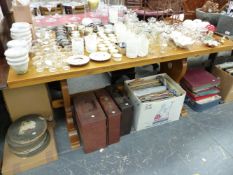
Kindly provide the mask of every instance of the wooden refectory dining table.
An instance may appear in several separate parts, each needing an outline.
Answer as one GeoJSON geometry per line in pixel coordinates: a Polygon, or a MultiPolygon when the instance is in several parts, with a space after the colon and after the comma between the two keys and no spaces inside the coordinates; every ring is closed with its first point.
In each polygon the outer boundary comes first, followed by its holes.
{"type": "Polygon", "coordinates": [[[184,49],[172,47],[167,48],[166,53],[160,53],[160,49],[159,45],[155,45],[149,49],[153,49],[153,54],[150,53],[147,57],[140,57],[132,59],[123,56],[121,61],[115,61],[111,58],[109,61],[101,62],[97,62],[91,61],[86,65],[78,67],[72,67],[68,70],[59,69],[55,72],[50,72],[46,70],[40,73],[36,71],[35,65],[34,67],[30,61],[29,66],[28,73],[21,75],[17,75],[14,70],[10,68],[7,81],[8,88],[18,88],[33,85],[46,83],[56,81],[60,81],[61,85],[62,92],[63,98],[63,103],[65,110],[67,128],[69,135],[71,146],[72,148],[76,148],[80,146],[80,141],[77,132],[75,128],[74,123],[72,116],[72,112],[70,96],[68,90],[67,79],[77,77],[81,77],[87,75],[91,75],[114,71],[153,64],[158,63],[160,64],[161,72],[165,72],[177,82],[179,82],[182,78],[186,72],[187,68],[187,58],[191,57],[194,59],[199,56],[206,55],[210,55],[214,56],[216,53],[224,51],[233,51],[233,41],[226,39],[224,43],[217,47],[212,48],[204,45],[195,45],[188,49],[184,49]]]}

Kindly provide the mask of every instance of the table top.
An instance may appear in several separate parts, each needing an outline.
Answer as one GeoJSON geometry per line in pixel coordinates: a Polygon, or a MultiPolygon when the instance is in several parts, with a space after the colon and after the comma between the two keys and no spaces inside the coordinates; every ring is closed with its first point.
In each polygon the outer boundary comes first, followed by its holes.
{"type": "Polygon", "coordinates": [[[9,89],[10,88],[22,87],[26,86],[44,83],[61,80],[66,79],[88,75],[103,73],[112,71],[147,65],[151,64],[171,61],[185,58],[198,56],[202,55],[206,55],[212,53],[231,50],[233,49],[233,41],[227,39],[224,44],[214,48],[209,47],[201,45],[197,46],[193,46],[190,50],[177,48],[168,48],[167,53],[162,54],[158,51],[160,50],[158,46],[154,46],[153,50],[155,54],[146,56],[146,57],[130,59],[125,56],[122,57],[122,61],[117,62],[112,59],[108,61],[104,62],[98,62],[90,61],[87,65],[79,67],[72,67],[66,71],[62,69],[52,73],[47,70],[41,73],[36,72],[35,67],[30,63],[28,72],[22,75],[18,75],[10,68],[7,81],[9,89]]]}

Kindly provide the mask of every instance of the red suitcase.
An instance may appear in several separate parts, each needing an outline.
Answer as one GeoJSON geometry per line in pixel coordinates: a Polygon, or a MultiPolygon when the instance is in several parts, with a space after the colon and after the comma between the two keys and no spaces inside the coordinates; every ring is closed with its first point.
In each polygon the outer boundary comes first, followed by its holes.
{"type": "Polygon", "coordinates": [[[104,147],[106,147],[106,118],[104,113],[93,92],[90,92],[86,93],[78,94],[73,97],[73,101],[74,109],[76,114],[76,118],[83,144],[83,148],[86,153],[92,152],[104,147]]]}
{"type": "Polygon", "coordinates": [[[121,111],[121,122],[120,127],[121,125],[120,134],[122,136],[130,133],[132,125],[134,113],[133,106],[128,97],[124,94],[124,90],[123,87],[111,86],[106,87],[107,90],[111,95],[121,111]]]}
{"type": "Polygon", "coordinates": [[[107,143],[108,145],[113,144],[119,142],[120,138],[120,125],[121,113],[119,109],[110,95],[105,89],[101,89],[96,91],[95,92],[96,96],[99,101],[101,106],[105,113],[107,117],[107,143]]]}

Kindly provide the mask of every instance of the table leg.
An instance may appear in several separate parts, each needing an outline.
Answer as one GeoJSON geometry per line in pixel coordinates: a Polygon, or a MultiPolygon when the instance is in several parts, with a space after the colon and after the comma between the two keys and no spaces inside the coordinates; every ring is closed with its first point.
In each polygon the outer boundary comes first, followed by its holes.
{"type": "Polygon", "coordinates": [[[75,128],[73,119],[72,114],[71,102],[69,93],[68,88],[67,82],[66,80],[62,80],[61,82],[60,80],[61,86],[61,87],[63,99],[65,111],[67,128],[68,134],[70,140],[71,148],[74,149],[79,148],[80,146],[80,141],[76,128],[75,128]]]}
{"type": "Polygon", "coordinates": [[[182,79],[186,72],[187,68],[187,58],[182,59],[178,60],[177,60],[166,62],[160,64],[160,72],[165,73],[166,73],[174,80],[179,83],[181,79],[182,79]]]}
{"type": "Polygon", "coordinates": [[[208,59],[210,62],[210,64],[207,68],[208,71],[212,71],[211,70],[214,64],[216,58],[218,54],[219,53],[213,53],[209,55],[208,59]]]}

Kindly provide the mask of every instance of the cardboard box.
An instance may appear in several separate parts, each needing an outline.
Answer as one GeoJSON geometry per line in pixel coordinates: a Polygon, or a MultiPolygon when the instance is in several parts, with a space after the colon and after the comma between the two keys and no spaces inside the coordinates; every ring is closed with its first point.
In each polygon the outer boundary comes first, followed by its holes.
{"type": "Polygon", "coordinates": [[[47,87],[45,84],[39,84],[41,85],[36,85],[19,88],[11,89],[4,89],[3,92],[4,99],[9,113],[12,121],[14,121],[20,117],[30,114],[39,114],[45,117],[48,121],[52,121],[53,119],[53,112],[50,101],[50,98],[47,87]]]}
{"type": "Polygon", "coordinates": [[[36,39],[35,30],[34,25],[35,27],[32,17],[32,13],[29,5],[25,6],[19,5],[13,5],[13,13],[14,21],[17,22],[26,22],[30,24],[31,24],[32,39],[36,39]]]}
{"type": "Polygon", "coordinates": [[[215,75],[215,76],[220,78],[220,87],[219,85],[220,91],[220,95],[222,98],[224,102],[229,102],[233,101],[233,76],[221,69],[216,66],[214,66],[212,70],[212,74],[215,75]]]}
{"type": "Polygon", "coordinates": [[[133,125],[136,131],[137,131],[148,128],[168,122],[178,120],[183,106],[184,100],[186,93],[179,85],[166,74],[160,74],[158,75],[142,78],[147,80],[152,79],[153,79],[158,76],[162,76],[166,77],[167,82],[169,86],[176,90],[181,95],[177,97],[172,97],[168,99],[149,102],[141,102],[139,98],[135,95],[128,85],[128,83],[133,81],[134,80],[129,80],[125,82],[125,88],[131,101],[133,102],[135,112],[134,113],[134,120],[133,125]]]}
{"type": "Polygon", "coordinates": [[[13,15],[16,23],[17,22],[27,22],[31,24],[33,23],[31,9],[30,11],[30,7],[29,5],[25,6],[19,5],[13,5],[13,15]]]}
{"type": "Polygon", "coordinates": [[[12,175],[31,169],[48,163],[55,160],[58,160],[58,156],[55,142],[54,133],[53,129],[50,126],[49,130],[50,134],[50,142],[46,149],[39,153],[34,156],[26,158],[21,158],[10,152],[8,145],[5,142],[4,148],[3,159],[2,174],[5,175],[12,175]]]}

